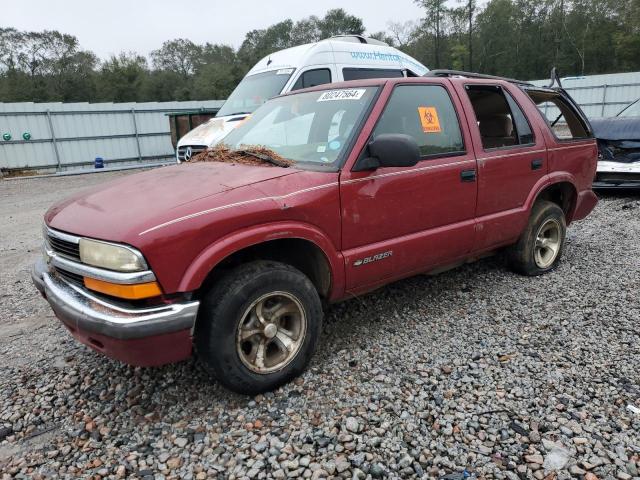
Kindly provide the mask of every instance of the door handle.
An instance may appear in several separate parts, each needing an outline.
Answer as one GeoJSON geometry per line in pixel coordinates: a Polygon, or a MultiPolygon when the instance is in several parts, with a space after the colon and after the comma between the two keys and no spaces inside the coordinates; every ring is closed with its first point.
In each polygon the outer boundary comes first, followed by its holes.
{"type": "Polygon", "coordinates": [[[531,163],[531,169],[533,170],[537,170],[543,167],[543,159],[533,159],[531,163]]]}
{"type": "Polygon", "coordinates": [[[461,175],[460,173],[462,183],[463,182],[474,182],[476,179],[476,171],[477,170],[474,169],[470,170],[465,170],[461,171],[461,175]]]}

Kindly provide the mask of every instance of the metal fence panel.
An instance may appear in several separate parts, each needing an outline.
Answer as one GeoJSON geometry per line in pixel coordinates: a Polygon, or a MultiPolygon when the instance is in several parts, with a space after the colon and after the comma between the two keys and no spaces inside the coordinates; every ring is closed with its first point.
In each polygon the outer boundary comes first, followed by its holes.
{"type": "MultiPolygon", "coordinates": [[[[562,85],[581,107],[589,118],[609,117],[614,116],[626,106],[640,97],[640,72],[627,72],[627,73],[595,75],[580,77],[569,77],[562,79],[562,85]]],[[[548,107],[548,114],[551,118],[559,113],[555,107],[548,107]]],[[[537,80],[530,82],[536,85],[545,86],[550,82],[546,80],[537,80]]]]}
{"type": "Polygon", "coordinates": [[[0,103],[0,169],[51,169],[62,170],[92,165],[95,157],[102,157],[107,164],[122,166],[143,162],[154,162],[171,161],[175,153],[171,144],[169,118],[166,113],[220,108],[224,101],[188,101],[183,102],[107,103],[0,103]],[[11,141],[1,140],[4,133],[11,133],[11,141]],[[32,136],[27,140],[23,139],[24,132],[32,136]]]}

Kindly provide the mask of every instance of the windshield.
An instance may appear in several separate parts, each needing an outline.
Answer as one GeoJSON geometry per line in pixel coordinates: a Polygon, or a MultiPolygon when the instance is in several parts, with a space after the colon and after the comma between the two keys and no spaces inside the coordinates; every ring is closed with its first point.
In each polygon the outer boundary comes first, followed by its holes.
{"type": "Polygon", "coordinates": [[[325,90],[289,95],[273,99],[255,111],[249,120],[225,137],[222,142],[234,150],[249,145],[263,146],[290,160],[310,166],[336,167],[357,125],[374,97],[377,87],[364,87],[349,89],[325,90]]]}
{"type": "Polygon", "coordinates": [[[618,116],[623,117],[634,117],[639,116],[640,118],[640,99],[639,99],[634,102],[621,111],[618,115],[618,116]]]}
{"type": "Polygon", "coordinates": [[[238,85],[228,98],[216,116],[219,117],[242,113],[251,113],[269,99],[280,94],[284,86],[295,69],[290,68],[288,69],[283,69],[257,74],[245,77],[238,85]]]}

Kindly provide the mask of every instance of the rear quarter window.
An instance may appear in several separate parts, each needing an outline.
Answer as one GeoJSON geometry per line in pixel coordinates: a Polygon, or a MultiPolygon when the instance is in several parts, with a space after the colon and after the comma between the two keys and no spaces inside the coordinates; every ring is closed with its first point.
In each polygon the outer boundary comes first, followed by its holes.
{"type": "Polygon", "coordinates": [[[551,131],[558,140],[563,141],[592,138],[589,129],[573,106],[558,92],[552,92],[544,90],[526,89],[525,91],[537,106],[551,131]]]}

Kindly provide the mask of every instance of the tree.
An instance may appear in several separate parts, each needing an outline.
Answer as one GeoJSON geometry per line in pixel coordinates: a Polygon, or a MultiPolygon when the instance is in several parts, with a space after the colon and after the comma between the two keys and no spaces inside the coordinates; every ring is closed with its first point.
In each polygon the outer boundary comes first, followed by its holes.
{"type": "Polygon", "coordinates": [[[320,29],[321,20],[316,16],[311,16],[295,23],[291,32],[290,41],[292,45],[300,45],[319,41],[322,37],[322,33],[320,29]]]}
{"type": "Polygon", "coordinates": [[[322,39],[338,35],[346,35],[351,34],[362,35],[365,30],[362,20],[355,16],[347,14],[347,12],[341,8],[329,10],[321,21],[320,19],[318,26],[320,33],[320,38],[322,39]]]}
{"type": "Polygon", "coordinates": [[[294,25],[292,20],[288,19],[271,26],[266,29],[253,30],[247,33],[243,42],[238,52],[239,59],[249,68],[259,60],[267,55],[279,50],[291,47],[291,33],[294,25]]]}
{"type": "MultiPolygon", "coordinates": [[[[469,0],[413,0],[424,8],[424,16],[420,21],[388,24],[387,32],[372,32],[370,36],[394,45],[431,68],[447,67],[527,79],[546,78],[552,65],[558,67],[562,75],[588,74],[640,70],[640,0],[634,0],[469,0]]],[[[225,98],[246,73],[258,60],[279,50],[337,35],[365,33],[363,20],[340,9],[334,9],[321,16],[309,16],[296,21],[286,19],[269,27],[248,32],[239,49],[219,44],[197,44],[187,39],[176,39],[165,42],[151,54],[151,69],[143,56],[133,53],[114,56],[101,63],[93,53],[82,49],[76,37],[55,31],[30,32],[0,27],[0,101],[132,101],[225,98]]]]}
{"type": "Polygon", "coordinates": [[[186,39],[177,39],[164,42],[161,48],[151,52],[151,56],[154,68],[158,70],[166,70],[176,72],[184,78],[194,74],[202,57],[203,52],[201,47],[186,39]]]}
{"type": "Polygon", "coordinates": [[[148,69],[147,62],[145,58],[132,52],[127,54],[123,52],[116,56],[112,56],[101,65],[97,89],[97,94],[100,101],[126,102],[133,102],[147,100],[143,97],[143,93],[148,75],[148,69]]]}
{"type": "Polygon", "coordinates": [[[426,16],[423,21],[424,27],[432,33],[434,40],[433,48],[434,52],[434,68],[440,68],[443,64],[441,61],[441,50],[442,38],[445,33],[445,25],[446,17],[449,12],[449,10],[446,5],[446,0],[415,0],[416,3],[422,5],[426,11],[426,16]]]}
{"type": "Polygon", "coordinates": [[[404,48],[410,44],[415,40],[417,28],[416,22],[412,21],[407,21],[403,23],[399,22],[388,22],[388,28],[390,32],[390,37],[394,40],[390,43],[399,48],[404,48]]]}

